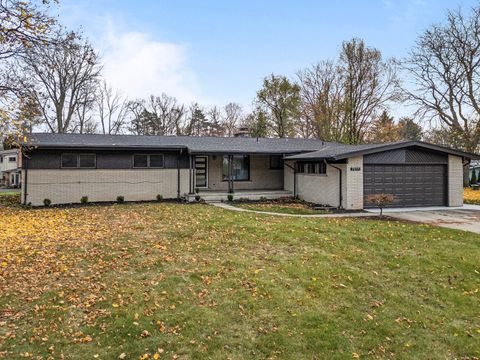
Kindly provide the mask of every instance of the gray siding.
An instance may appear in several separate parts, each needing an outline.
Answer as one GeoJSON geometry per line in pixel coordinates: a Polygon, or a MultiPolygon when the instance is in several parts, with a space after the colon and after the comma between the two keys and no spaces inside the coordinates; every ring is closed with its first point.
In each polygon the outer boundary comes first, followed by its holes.
{"type": "MultiPolygon", "coordinates": [[[[38,150],[32,152],[28,158],[28,169],[61,169],[61,153],[96,153],[97,169],[129,169],[133,168],[133,154],[155,154],[164,153],[164,164],[166,169],[176,169],[178,152],[166,151],[82,151],[60,151],[38,150]]],[[[185,152],[180,159],[180,168],[185,169],[189,168],[189,160],[188,156],[185,152]]]]}
{"type": "Polygon", "coordinates": [[[412,164],[417,163],[429,163],[446,164],[448,161],[448,157],[446,154],[415,148],[409,148],[405,149],[399,149],[376,153],[364,156],[364,164],[404,164],[408,163],[412,164]]]}

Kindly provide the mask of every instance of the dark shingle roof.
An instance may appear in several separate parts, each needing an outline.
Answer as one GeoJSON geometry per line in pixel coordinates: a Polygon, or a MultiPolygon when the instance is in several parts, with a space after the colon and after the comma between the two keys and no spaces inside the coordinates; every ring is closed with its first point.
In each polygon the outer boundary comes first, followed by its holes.
{"type": "Polygon", "coordinates": [[[412,146],[420,147],[473,159],[479,159],[478,155],[466,153],[461,151],[418,141],[404,141],[391,143],[377,144],[349,145],[318,140],[314,139],[279,138],[221,137],[166,136],[111,135],[104,135],[35,133],[27,136],[27,141],[24,145],[40,148],[55,149],[164,149],[186,149],[192,153],[234,153],[257,154],[291,154],[284,159],[293,160],[317,160],[322,159],[339,160],[354,156],[412,146]]]}
{"type": "Polygon", "coordinates": [[[290,153],[297,153],[321,149],[325,145],[334,143],[326,143],[320,140],[310,139],[300,139],[286,138],[282,139],[237,137],[207,137],[173,136],[148,136],[126,135],[102,135],[35,133],[28,136],[27,145],[42,148],[107,148],[154,149],[187,149],[193,153],[219,153],[223,152],[230,153],[275,153],[279,154],[290,153]]]}
{"type": "Polygon", "coordinates": [[[407,140],[405,141],[377,144],[348,145],[335,143],[333,144],[327,144],[322,148],[316,151],[303,153],[298,155],[286,156],[285,159],[290,160],[318,160],[322,159],[339,160],[354,156],[361,155],[407,147],[411,147],[413,146],[454,155],[460,156],[471,159],[476,159],[480,157],[478,155],[424,142],[407,140]]]}

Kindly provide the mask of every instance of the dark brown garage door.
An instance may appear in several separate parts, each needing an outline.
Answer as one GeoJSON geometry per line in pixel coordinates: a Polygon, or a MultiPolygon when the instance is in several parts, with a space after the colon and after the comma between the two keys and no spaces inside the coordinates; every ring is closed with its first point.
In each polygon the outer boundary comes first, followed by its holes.
{"type": "MultiPolygon", "coordinates": [[[[365,200],[368,195],[382,193],[394,194],[397,199],[393,207],[424,206],[442,206],[447,205],[447,194],[446,185],[447,181],[446,172],[446,165],[364,165],[364,194],[365,200]]],[[[365,201],[364,201],[364,207],[373,207],[365,201]]]]}

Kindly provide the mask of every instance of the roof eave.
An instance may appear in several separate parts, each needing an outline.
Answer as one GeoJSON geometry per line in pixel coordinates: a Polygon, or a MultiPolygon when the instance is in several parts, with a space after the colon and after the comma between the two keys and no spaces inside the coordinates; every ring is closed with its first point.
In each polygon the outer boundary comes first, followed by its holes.
{"type": "Polygon", "coordinates": [[[337,155],[333,159],[340,160],[356,156],[372,154],[385,151],[393,150],[406,147],[416,146],[432,150],[446,153],[470,159],[479,159],[480,155],[475,154],[453,149],[438,145],[423,142],[419,141],[407,141],[391,144],[387,144],[370,149],[366,149],[349,152],[337,155]]]}

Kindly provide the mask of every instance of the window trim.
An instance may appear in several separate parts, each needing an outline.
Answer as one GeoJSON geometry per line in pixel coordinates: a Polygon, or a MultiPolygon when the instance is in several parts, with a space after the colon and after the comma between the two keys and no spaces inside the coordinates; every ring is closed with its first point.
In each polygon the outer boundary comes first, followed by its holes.
{"type": "Polygon", "coordinates": [[[132,154],[132,168],[135,169],[164,169],[165,167],[165,154],[163,153],[136,153],[132,154]],[[152,155],[156,156],[158,155],[162,157],[162,161],[163,165],[160,167],[161,166],[156,166],[152,167],[150,163],[150,158],[152,155]],[[147,165],[146,167],[142,166],[135,166],[135,156],[147,156],[147,165]]]}
{"type": "Polygon", "coordinates": [[[313,161],[307,161],[305,162],[301,162],[297,163],[297,173],[304,175],[313,176],[327,176],[327,166],[328,165],[323,162],[313,161]],[[314,172],[308,172],[308,168],[310,165],[314,165],[314,172]],[[304,169],[300,169],[300,166],[304,167],[302,168],[304,169]]]}
{"type": "MultiPolygon", "coordinates": [[[[234,154],[233,157],[238,156],[248,157],[248,178],[239,180],[237,179],[232,179],[232,181],[237,182],[250,182],[251,180],[251,156],[249,155],[234,154]]],[[[228,182],[229,180],[227,176],[227,179],[224,179],[223,170],[223,161],[227,156],[227,159],[229,155],[223,155],[222,158],[222,182],[228,182]]]]}
{"type": "Polygon", "coordinates": [[[61,153],[61,161],[60,165],[61,169],[77,169],[79,164],[79,161],[78,154],[74,153],[61,153]],[[67,167],[63,165],[63,159],[65,155],[74,155],[76,159],[76,165],[71,167],[67,167]]]}
{"type": "Polygon", "coordinates": [[[96,153],[74,153],[68,152],[70,153],[61,153],[60,166],[61,169],[96,169],[97,167],[97,162],[96,153]],[[94,166],[92,167],[80,167],[80,155],[93,155],[94,159],[94,166]],[[75,167],[65,167],[63,164],[63,159],[64,155],[74,155],[76,158],[76,163],[75,167]]]}
{"type": "Polygon", "coordinates": [[[156,154],[148,154],[148,168],[157,169],[161,169],[165,168],[165,158],[164,153],[160,153],[156,154]],[[151,156],[161,156],[162,158],[162,166],[156,166],[152,167],[151,164],[151,156]]]}
{"type": "Polygon", "coordinates": [[[269,169],[272,170],[280,170],[284,169],[284,163],[283,156],[281,155],[270,155],[269,158],[269,169]],[[272,166],[272,158],[275,158],[273,157],[278,157],[280,161],[280,166],[278,167],[272,166]]]}
{"type": "Polygon", "coordinates": [[[97,168],[97,164],[96,153],[78,153],[77,156],[77,165],[79,169],[95,169],[97,168]],[[95,164],[91,167],[82,167],[80,161],[80,156],[82,156],[83,155],[93,155],[94,163],[95,164]]]}

